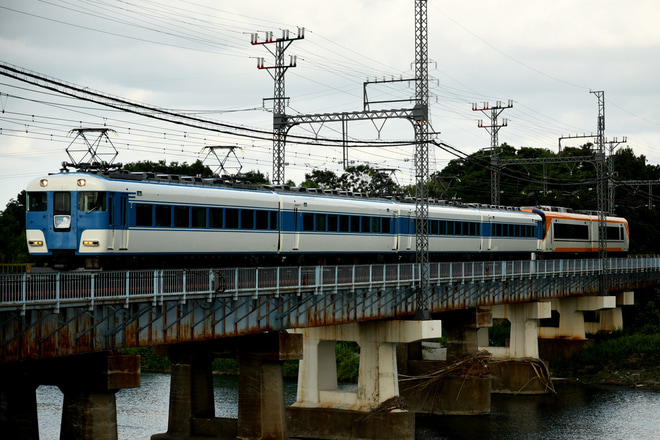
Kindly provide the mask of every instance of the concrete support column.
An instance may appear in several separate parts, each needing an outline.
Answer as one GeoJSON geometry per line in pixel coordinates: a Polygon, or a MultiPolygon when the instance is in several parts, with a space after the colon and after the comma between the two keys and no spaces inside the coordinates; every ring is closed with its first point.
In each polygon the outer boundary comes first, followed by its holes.
{"type": "Polygon", "coordinates": [[[27,375],[16,374],[18,375],[6,376],[0,377],[0,429],[1,437],[9,439],[24,440],[39,440],[38,422],[36,396],[36,386],[27,375]]]}
{"type": "Polygon", "coordinates": [[[117,431],[115,390],[95,391],[84,390],[84,386],[77,388],[67,386],[61,388],[64,396],[60,437],[61,440],[75,439],[80,440],[117,440],[118,436],[117,431]]]}
{"type": "Polygon", "coordinates": [[[625,292],[618,297],[614,296],[580,296],[555,299],[551,300],[553,310],[558,313],[559,321],[557,327],[539,327],[539,333],[541,355],[547,360],[552,361],[568,357],[584,346],[587,333],[594,333],[605,329],[601,326],[614,327],[619,321],[622,326],[621,312],[614,311],[618,303],[623,304],[634,303],[632,292],[625,292]],[[597,311],[600,315],[600,322],[592,323],[585,323],[584,315],[587,311],[592,312],[597,311]]]}
{"type": "MultiPolygon", "coordinates": [[[[443,314],[443,322],[444,332],[447,337],[447,348],[446,361],[451,362],[471,354],[478,350],[479,346],[483,344],[483,336],[488,327],[492,327],[492,320],[493,316],[491,307],[478,307],[480,308],[461,310],[443,314]]],[[[485,333],[486,337],[487,342],[487,333],[485,333]]]]}
{"type": "Polygon", "coordinates": [[[396,344],[441,337],[440,321],[375,321],[332,326],[300,329],[303,336],[303,358],[300,363],[297,401],[289,410],[289,428],[292,436],[305,438],[334,439],[338,438],[414,440],[414,413],[391,409],[381,412],[370,412],[392,399],[399,397],[399,391],[396,356],[396,344]],[[337,341],[356,341],[360,348],[360,361],[357,391],[340,391],[337,385],[335,347],[337,341]]]}
{"type": "Polygon", "coordinates": [[[167,355],[171,362],[171,378],[168,425],[167,435],[174,437],[191,436],[193,419],[198,418],[211,418],[215,417],[215,411],[211,365],[212,358],[208,352],[201,350],[196,350],[193,344],[180,344],[169,348],[167,355]]]}
{"type": "Polygon", "coordinates": [[[140,369],[139,356],[114,354],[109,352],[100,352],[67,357],[0,365],[0,437],[11,439],[39,439],[36,397],[36,389],[38,385],[56,385],[62,390],[64,397],[61,425],[61,439],[100,440],[117,440],[116,404],[115,394],[118,389],[140,387],[140,369]]]}
{"type": "Polygon", "coordinates": [[[509,343],[509,347],[482,347],[487,349],[498,359],[539,358],[538,337],[539,319],[551,318],[551,303],[547,301],[541,302],[518,303],[493,306],[493,318],[500,319],[506,319],[511,323],[509,343]]]}
{"type": "Polygon", "coordinates": [[[288,438],[285,407],[283,395],[283,386],[281,361],[265,359],[263,354],[255,353],[245,350],[239,350],[240,373],[239,380],[238,431],[238,438],[248,440],[284,440],[288,438]]]}

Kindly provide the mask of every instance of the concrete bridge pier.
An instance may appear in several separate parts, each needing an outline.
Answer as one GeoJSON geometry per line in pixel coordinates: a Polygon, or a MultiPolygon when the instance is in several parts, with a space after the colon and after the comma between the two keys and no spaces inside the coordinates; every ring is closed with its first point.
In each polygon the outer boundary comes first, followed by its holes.
{"type": "Polygon", "coordinates": [[[634,292],[629,291],[607,296],[581,296],[551,299],[552,317],[541,326],[538,331],[541,356],[550,361],[567,358],[583,347],[587,341],[586,333],[596,333],[600,331],[612,331],[623,327],[623,323],[621,306],[634,304],[634,292]],[[585,311],[592,320],[585,319],[585,311]]]}
{"type": "Polygon", "coordinates": [[[7,368],[1,368],[0,373],[0,430],[3,438],[23,440],[39,440],[36,394],[37,385],[29,373],[16,371],[7,374],[7,368]]]}
{"type": "Polygon", "coordinates": [[[284,400],[281,364],[284,360],[299,359],[302,355],[302,339],[301,335],[274,332],[206,342],[195,342],[161,347],[172,363],[168,428],[167,433],[153,435],[151,440],[199,439],[285,440],[289,438],[284,400]],[[216,418],[212,373],[212,360],[217,357],[237,358],[239,363],[239,388],[238,419],[216,418]]]}
{"type": "Polygon", "coordinates": [[[487,327],[492,326],[492,316],[491,307],[481,307],[448,312],[441,314],[444,334],[447,341],[446,353],[426,351],[428,347],[416,342],[398,347],[401,371],[407,376],[400,380],[401,394],[411,410],[420,413],[443,415],[478,415],[490,413],[491,389],[491,381],[488,366],[473,358],[467,361],[471,365],[457,366],[456,362],[463,360],[476,352],[484,333],[480,330],[484,328],[487,342],[487,327]],[[442,371],[442,377],[436,376],[442,371]]]}
{"type": "Polygon", "coordinates": [[[323,439],[380,439],[413,440],[415,428],[414,413],[401,409],[398,401],[399,391],[396,357],[396,344],[441,337],[441,326],[439,321],[372,321],[359,323],[302,329],[303,339],[303,358],[300,362],[297,401],[288,411],[290,434],[295,437],[323,439]],[[360,348],[359,376],[356,390],[347,391],[339,389],[337,381],[335,346],[337,341],[356,341],[360,348]]]}
{"type": "Polygon", "coordinates": [[[39,439],[36,397],[36,388],[40,385],[54,385],[59,387],[64,395],[60,435],[60,439],[93,440],[117,440],[116,404],[115,394],[119,389],[139,387],[140,383],[139,357],[102,352],[54,359],[25,361],[0,366],[0,431],[2,438],[33,440],[39,439]]]}
{"type": "Polygon", "coordinates": [[[490,366],[493,377],[491,384],[492,393],[507,394],[545,394],[551,388],[550,379],[546,367],[540,359],[539,353],[538,332],[540,320],[551,318],[551,303],[547,301],[507,304],[493,306],[493,319],[507,319],[510,323],[510,334],[508,346],[501,347],[487,346],[480,347],[489,351],[494,356],[490,366]]]}

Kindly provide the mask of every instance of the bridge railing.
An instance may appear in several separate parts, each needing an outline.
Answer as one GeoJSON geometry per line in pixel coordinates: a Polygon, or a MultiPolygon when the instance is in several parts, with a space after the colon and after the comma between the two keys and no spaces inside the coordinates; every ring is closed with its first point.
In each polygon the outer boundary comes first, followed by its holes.
{"type": "MultiPolygon", "coordinates": [[[[373,265],[242,268],[178,270],[141,270],[122,272],[76,272],[8,274],[0,275],[0,309],[20,309],[46,307],[58,308],[64,304],[84,303],[92,306],[98,302],[125,302],[151,301],[157,303],[173,297],[185,300],[190,297],[205,298],[210,301],[216,296],[238,296],[281,295],[311,291],[315,293],[362,288],[399,288],[414,285],[419,279],[419,271],[415,263],[373,265]]],[[[430,284],[501,281],[516,279],[601,274],[603,261],[596,259],[567,259],[563,260],[537,260],[470,262],[446,262],[430,263],[430,284]]],[[[655,257],[607,259],[607,273],[656,271],[660,269],[660,258],[655,257]]]]}

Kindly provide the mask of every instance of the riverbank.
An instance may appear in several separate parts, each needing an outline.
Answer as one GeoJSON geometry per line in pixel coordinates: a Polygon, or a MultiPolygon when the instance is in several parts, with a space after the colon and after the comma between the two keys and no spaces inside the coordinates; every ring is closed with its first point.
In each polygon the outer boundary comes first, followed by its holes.
{"type": "Polygon", "coordinates": [[[660,391],[660,333],[646,334],[634,334],[614,333],[614,334],[596,338],[595,343],[577,353],[569,359],[552,364],[550,368],[554,377],[563,377],[571,381],[592,385],[600,385],[615,386],[660,391]]]}

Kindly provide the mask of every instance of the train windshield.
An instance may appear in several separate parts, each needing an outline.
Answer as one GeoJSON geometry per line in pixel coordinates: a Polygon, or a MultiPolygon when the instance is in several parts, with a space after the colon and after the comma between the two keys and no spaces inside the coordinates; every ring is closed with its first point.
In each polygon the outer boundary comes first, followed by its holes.
{"type": "Polygon", "coordinates": [[[47,192],[27,192],[27,207],[28,211],[47,211],[47,192]]]}
{"type": "Polygon", "coordinates": [[[107,201],[106,193],[102,192],[78,192],[78,211],[89,213],[95,211],[105,211],[107,208],[107,201]]]}

